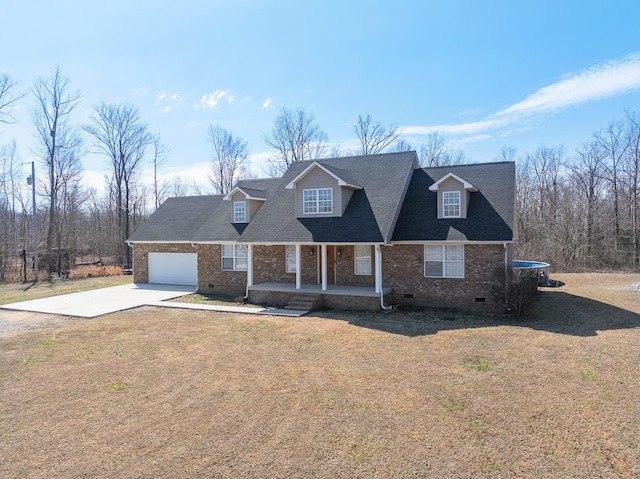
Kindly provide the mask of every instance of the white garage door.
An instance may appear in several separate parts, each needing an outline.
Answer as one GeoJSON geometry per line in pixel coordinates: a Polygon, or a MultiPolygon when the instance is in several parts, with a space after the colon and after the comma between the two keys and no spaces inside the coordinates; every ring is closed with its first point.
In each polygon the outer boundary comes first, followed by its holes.
{"type": "Polygon", "coordinates": [[[148,258],[148,265],[149,283],[164,284],[187,285],[197,285],[197,253],[149,253],[148,258]]]}

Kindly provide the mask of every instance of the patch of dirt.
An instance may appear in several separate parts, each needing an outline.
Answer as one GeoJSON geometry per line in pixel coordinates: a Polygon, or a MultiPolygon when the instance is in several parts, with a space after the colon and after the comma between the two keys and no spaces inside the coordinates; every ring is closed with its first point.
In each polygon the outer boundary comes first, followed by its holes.
{"type": "MultiPolygon", "coordinates": [[[[584,275],[553,275],[567,284],[564,288],[543,290],[530,316],[524,319],[434,311],[384,314],[327,311],[295,319],[146,307],[88,320],[24,320],[36,328],[0,339],[0,478],[92,477],[147,478],[219,477],[224,478],[303,477],[334,478],[476,477],[640,478],[640,368],[640,304],[628,285],[640,281],[639,276],[588,277],[584,275]]],[[[21,323],[19,316],[6,320],[21,323]]]]}
{"type": "Polygon", "coordinates": [[[0,338],[7,338],[27,331],[51,328],[58,328],[68,324],[71,319],[56,315],[20,311],[0,310],[0,338]]]}

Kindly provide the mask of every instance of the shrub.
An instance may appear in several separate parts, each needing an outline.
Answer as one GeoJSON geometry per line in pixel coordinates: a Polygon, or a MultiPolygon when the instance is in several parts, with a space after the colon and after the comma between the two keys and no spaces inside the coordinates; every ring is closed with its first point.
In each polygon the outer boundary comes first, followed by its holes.
{"type": "Polygon", "coordinates": [[[506,295],[507,305],[510,311],[516,316],[521,316],[533,300],[533,298],[537,292],[538,278],[537,270],[525,269],[518,269],[508,268],[505,275],[506,289],[506,295]]]}

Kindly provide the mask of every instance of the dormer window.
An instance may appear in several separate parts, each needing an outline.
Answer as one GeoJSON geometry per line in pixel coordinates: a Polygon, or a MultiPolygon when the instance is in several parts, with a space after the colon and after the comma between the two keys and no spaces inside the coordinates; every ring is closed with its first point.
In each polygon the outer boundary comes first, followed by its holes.
{"type": "Polygon", "coordinates": [[[303,189],[303,212],[306,214],[329,214],[333,212],[333,188],[320,188],[318,189],[303,189]]]}
{"type": "Polygon", "coordinates": [[[449,173],[429,187],[429,190],[437,194],[437,215],[438,219],[454,218],[467,218],[468,209],[471,197],[471,193],[478,192],[477,188],[468,182],[453,173],[449,173]]]}
{"type": "Polygon", "coordinates": [[[246,223],[247,216],[246,207],[246,201],[234,201],[234,223],[246,223]]]}
{"type": "Polygon", "coordinates": [[[455,218],[460,217],[461,200],[460,191],[448,191],[442,193],[442,203],[443,207],[442,216],[445,218],[455,218]]]}

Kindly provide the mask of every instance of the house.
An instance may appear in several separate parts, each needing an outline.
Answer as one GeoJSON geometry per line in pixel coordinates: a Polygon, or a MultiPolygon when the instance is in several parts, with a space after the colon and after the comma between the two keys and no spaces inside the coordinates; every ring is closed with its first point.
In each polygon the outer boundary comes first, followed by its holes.
{"type": "Polygon", "coordinates": [[[419,307],[430,306],[492,312],[505,310],[505,270],[511,266],[514,239],[517,235],[515,220],[515,163],[503,162],[420,168],[415,151],[373,155],[294,162],[280,178],[242,180],[226,195],[169,198],[128,240],[134,254],[134,281],[139,282],[197,285],[198,292],[248,297],[250,302],[280,306],[302,304],[347,309],[381,309],[397,304],[419,307]]]}

